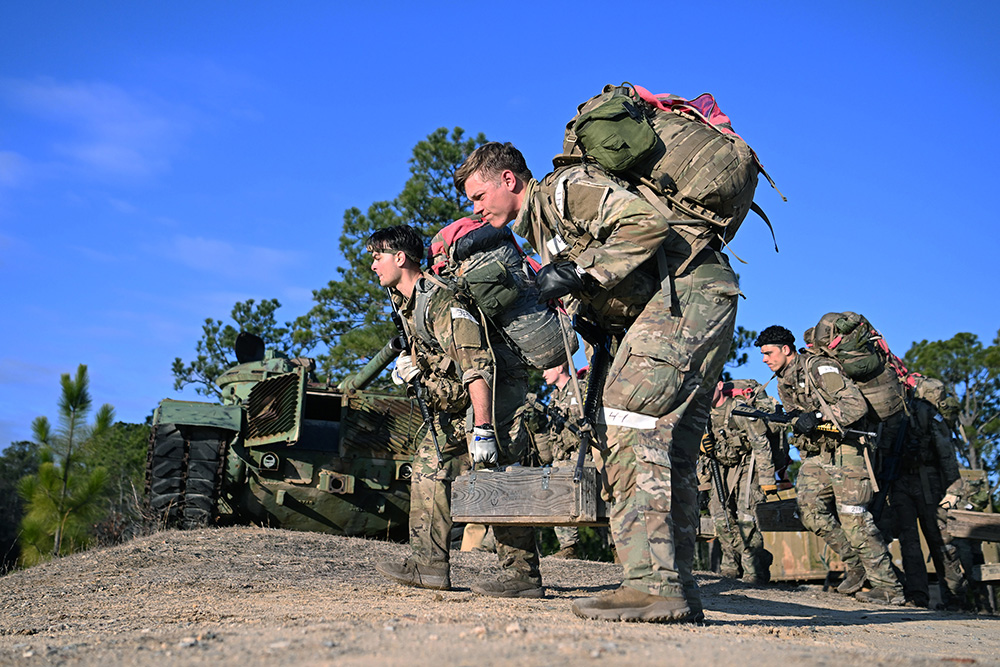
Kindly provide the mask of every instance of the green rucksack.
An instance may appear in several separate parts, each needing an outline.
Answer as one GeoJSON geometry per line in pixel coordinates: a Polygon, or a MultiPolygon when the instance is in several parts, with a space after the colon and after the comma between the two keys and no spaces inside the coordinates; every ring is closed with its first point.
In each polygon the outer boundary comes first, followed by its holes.
{"type": "MultiPolygon", "coordinates": [[[[594,162],[627,181],[669,220],[691,247],[690,259],[716,238],[725,244],[732,240],[749,211],[754,210],[771,227],[766,215],[753,201],[758,173],[762,173],[774,185],[745,141],[733,132],[728,118],[720,111],[711,95],[705,94],[691,101],[668,95],[655,96],[642,88],[626,83],[621,86],[606,85],[603,92],[580,105],[576,116],[567,124],[562,154],[553,159],[556,167],[584,160],[594,162]],[[687,219],[677,222],[678,212],[687,219]]],[[[686,262],[676,272],[683,272],[686,262]]]]}

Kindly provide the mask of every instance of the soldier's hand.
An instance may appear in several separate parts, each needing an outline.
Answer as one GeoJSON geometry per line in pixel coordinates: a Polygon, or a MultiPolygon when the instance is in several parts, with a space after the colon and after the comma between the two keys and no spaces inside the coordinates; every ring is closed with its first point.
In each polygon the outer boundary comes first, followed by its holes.
{"type": "Polygon", "coordinates": [[[792,424],[794,433],[805,435],[814,431],[821,421],[814,411],[803,412],[803,413],[794,419],[792,424]]]}
{"type": "Polygon", "coordinates": [[[397,358],[395,367],[392,374],[394,382],[398,378],[402,381],[395,384],[409,384],[417,378],[420,374],[420,369],[414,363],[410,354],[400,354],[397,358]]]}
{"type": "Polygon", "coordinates": [[[492,465],[496,465],[498,458],[498,448],[494,430],[491,425],[487,424],[474,427],[473,432],[473,438],[470,447],[470,454],[473,460],[473,464],[484,463],[492,465]]]}
{"type": "Polygon", "coordinates": [[[544,303],[553,299],[557,299],[570,293],[580,291],[584,288],[586,273],[574,263],[569,261],[558,261],[541,267],[536,276],[535,282],[539,292],[539,303],[544,303]]]}
{"type": "Polygon", "coordinates": [[[958,500],[959,500],[958,496],[953,494],[946,494],[942,499],[938,506],[946,510],[957,508],[958,500]]]}

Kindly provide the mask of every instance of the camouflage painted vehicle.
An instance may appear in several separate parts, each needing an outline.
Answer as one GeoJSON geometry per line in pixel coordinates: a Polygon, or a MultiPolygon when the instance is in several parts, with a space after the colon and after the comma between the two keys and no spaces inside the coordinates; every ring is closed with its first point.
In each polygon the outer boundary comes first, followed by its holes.
{"type": "Polygon", "coordinates": [[[406,539],[411,465],[415,447],[423,435],[424,426],[417,408],[408,398],[364,389],[399,353],[390,342],[365,368],[336,387],[314,382],[312,359],[289,359],[268,349],[258,337],[241,333],[236,345],[238,363],[215,380],[223,391],[223,404],[164,399],[154,413],[147,464],[147,500],[150,520],[165,527],[194,528],[212,525],[253,524],[334,534],[406,539]]]}

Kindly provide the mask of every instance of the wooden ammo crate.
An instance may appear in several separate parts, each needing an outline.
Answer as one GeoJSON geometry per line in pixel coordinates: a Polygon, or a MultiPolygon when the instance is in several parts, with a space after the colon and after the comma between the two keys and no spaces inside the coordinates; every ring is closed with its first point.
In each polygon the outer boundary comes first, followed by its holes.
{"type": "Polygon", "coordinates": [[[457,522],[505,525],[557,526],[566,525],[607,525],[607,508],[599,493],[599,475],[594,467],[585,467],[580,483],[573,482],[574,468],[529,468],[516,466],[500,470],[473,471],[459,477],[452,483],[452,518],[457,522]]]}

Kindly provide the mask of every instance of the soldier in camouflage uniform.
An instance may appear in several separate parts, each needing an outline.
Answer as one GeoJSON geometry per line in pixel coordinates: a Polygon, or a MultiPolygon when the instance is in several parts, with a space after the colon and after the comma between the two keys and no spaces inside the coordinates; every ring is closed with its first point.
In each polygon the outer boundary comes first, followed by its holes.
{"type": "Polygon", "coordinates": [[[797,446],[803,458],[796,484],[800,516],[804,526],[824,539],[848,567],[848,574],[837,590],[843,593],[855,592],[859,600],[899,605],[906,603],[903,591],[892,569],[887,548],[867,508],[873,491],[866,455],[867,444],[855,437],[818,429],[825,423],[832,423],[838,431],[848,428],[869,431],[868,406],[860,390],[843,373],[836,359],[810,353],[808,349],[797,354],[792,333],[781,326],[770,326],[761,333],[755,343],[761,350],[765,364],[777,375],[779,396],[787,412],[798,412],[792,423],[797,446]],[[874,587],[871,591],[860,591],[866,575],[874,587]]]}
{"type": "MultiPolygon", "coordinates": [[[[764,548],[763,538],[756,522],[755,508],[757,504],[764,501],[764,490],[776,491],[774,454],[765,422],[757,419],[731,414],[735,406],[749,404],[753,400],[731,382],[719,382],[715,390],[708,428],[708,441],[712,450],[709,455],[718,462],[727,497],[721,502],[717,490],[713,486],[709,507],[723,556],[721,574],[732,578],[741,577],[746,583],[762,584],[770,581],[769,568],[774,557],[764,548]]],[[[765,391],[752,381],[741,381],[741,383],[753,382],[756,387],[747,387],[751,393],[765,391]]]]}
{"type": "MultiPolygon", "coordinates": [[[[460,301],[445,283],[419,270],[424,246],[419,233],[406,225],[375,231],[367,243],[374,258],[372,266],[382,286],[395,289],[412,350],[399,356],[394,374],[408,384],[419,380],[427,390],[427,401],[434,413],[441,451],[437,452],[429,432],[415,455],[411,484],[410,532],[413,555],[402,563],[382,562],[375,567],[384,575],[407,585],[446,590],[450,588],[449,550],[451,526],[451,483],[460,472],[465,458],[471,456],[473,464],[516,464],[526,455],[526,439],[513,418],[527,391],[527,373],[520,359],[505,344],[489,342],[470,306],[460,301]],[[470,429],[474,435],[470,444],[466,438],[470,429]]],[[[495,527],[494,531],[502,571],[499,579],[477,582],[470,587],[476,593],[503,597],[543,597],[533,528],[527,527],[495,527]]]]}
{"type": "MultiPolygon", "coordinates": [[[[537,402],[534,407],[535,417],[526,422],[533,436],[540,463],[557,467],[574,466],[580,445],[580,437],[567,426],[567,422],[573,423],[577,416],[577,402],[566,363],[543,371],[543,379],[552,389],[547,406],[537,402]]],[[[577,526],[556,526],[554,530],[560,546],[554,557],[572,559],[578,558],[579,532],[577,526]]],[[[579,382],[581,392],[586,392],[586,384],[583,379],[579,382]]]]}
{"type": "Polygon", "coordinates": [[[486,221],[499,227],[516,218],[514,232],[528,239],[546,263],[535,280],[544,299],[555,299],[571,293],[583,303],[583,315],[606,330],[622,334],[604,388],[601,442],[605,485],[613,503],[610,512],[611,533],[624,569],[623,586],[608,595],[574,601],[573,612],[585,618],[663,622],[687,621],[703,617],[700,595],[692,572],[699,518],[696,471],[700,438],[706,427],[714,383],[720,374],[732,340],[739,286],[726,256],[710,245],[691,257],[691,246],[672,225],[685,215],[669,220],[646,200],[595,164],[572,164],[558,168],[539,182],[533,179],[520,153],[511,145],[492,142],[477,148],[456,173],[456,186],[465,192],[486,221]]]}
{"type": "Polygon", "coordinates": [[[990,504],[989,486],[982,471],[975,471],[981,474],[977,477],[960,477],[948,487],[938,509],[938,525],[946,548],[956,554],[966,577],[967,589],[966,597],[953,599],[950,606],[954,608],[970,608],[982,611],[991,611],[990,590],[976,575],[977,571],[976,565],[983,564],[984,559],[980,540],[953,537],[947,527],[947,513],[951,508],[967,511],[985,511],[990,504]]]}
{"type": "Polygon", "coordinates": [[[900,464],[898,477],[889,484],[888,498],[893,534],[898,537],[905,576],[904,585],[907,601],[921,607],[927,607],[929,602],[928,578],[920,540],[920,531],[924,536],[938,576],[943,605],[947,605],[965,598],[966,582],[956,550],[945,543],[938,525],[938,507],[945,495],[944,490],[960,478],[957,461],[950,434],[942,416],[934,406],[925,400],[913,399],[907,405],[909,417],[900,464]]]}

